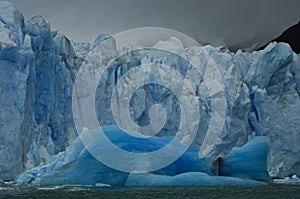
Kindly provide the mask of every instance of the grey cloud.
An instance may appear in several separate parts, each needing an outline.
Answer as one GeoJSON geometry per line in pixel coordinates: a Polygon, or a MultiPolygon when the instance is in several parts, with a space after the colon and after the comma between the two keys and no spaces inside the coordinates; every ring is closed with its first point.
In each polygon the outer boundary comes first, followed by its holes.
{"type": "Polygon", "coordinates": [[[300,18],[300,1],[296,0],[191,0],[126,0],[20,0],[11,0],[24,15],[26,19],[39,14],[49,21],[52,27],[67,35],[71,39],[77,41],[87,41],[101,33],[107,33],[112,34],[132,28],[151,26],[163,27],[173,29],[185,33],[201,43],[211,43],[215,45],[225,45],[232,48],[248,48],[258,43],[265,43],[280,34],[284,29],[297,22],[300,18]]]}

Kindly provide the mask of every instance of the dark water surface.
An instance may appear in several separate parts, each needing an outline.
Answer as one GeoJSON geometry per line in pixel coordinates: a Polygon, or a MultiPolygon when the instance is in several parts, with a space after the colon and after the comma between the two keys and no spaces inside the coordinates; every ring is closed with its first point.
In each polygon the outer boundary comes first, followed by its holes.
{"type": "Polygon", "coordinates": [[[284,199],[291,198],[300,198],[300,186],[286,185],[274,185],[270,186],[250,187],[168,187],[126,188],[109,188],[67,187],[52,189],[17,188],[9,189],[0,188],[0,198],[48,198],[54,199],[56,198],[60,199],[79,198],[103,198],[122,199],[126,198],[135,199],[156,199],[160,198],[164,199],[191,198],[189,199],[198,198],[228,198],[232,199],[251,198],[269,199],[284,198],[284,199]]]}

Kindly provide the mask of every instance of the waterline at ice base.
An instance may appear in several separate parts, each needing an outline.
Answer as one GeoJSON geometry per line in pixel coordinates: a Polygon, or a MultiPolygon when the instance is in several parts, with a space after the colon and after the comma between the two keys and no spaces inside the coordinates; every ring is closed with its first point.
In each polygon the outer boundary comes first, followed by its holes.
{"type": "Polygon", "coordinates": [[[264,50],[249,52],[231,52],[224,47],[202,46],[185,46],[180,38],[172,37],[157,42],[153,47],[143,48],[132,43],[107,35],[100,35],[88,43],[76,43],[51,28],[49,23],[41,16],[34,17],[25,22],[21,13],[10,3],[0,1],[0,177],[3,181],[32,186],[80,185],[137,186],[163,186],[264,185],[272,183],[274,178],[276,183],[297,183],[300,175],[300,119],[300,58],[287,43],[271,43],[264,50]],[[155,156],[148,155],[165,148],[159,162],[155,156]],[[122,152],[128,152],[128,156],[118,155],[122,152]],[[105,143],[99,135],[110,141],[105,143]],[[114,149],[107,144],[113,143],[114,149]],[[148,154],[144,158],[139,154],[148,154]],[[137,161],[130,157],[139,157],[137,161]],[[101,133],[97,125],[101,126],[101,133]]]}

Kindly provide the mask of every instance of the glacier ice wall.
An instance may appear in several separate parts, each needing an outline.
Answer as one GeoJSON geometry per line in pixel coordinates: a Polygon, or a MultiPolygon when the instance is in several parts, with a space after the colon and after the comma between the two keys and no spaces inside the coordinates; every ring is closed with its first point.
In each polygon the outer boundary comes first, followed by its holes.
{"type": "MultiPolygon", "coordinates": [[[[109,109],[110,104],[108,96],[115,84],[125,73],[138,64],[152,62],[172,65],[176,70],[180,70],[192,84],[199,99],[199,109],[201,114],[198,133],[193,143],[195,147],[205,150],[211,159],[229,153],[233,147],[240,146],[244,144],[255,136],[263,135],[271,137],[271,150],[268,163],[269,173],[273,176],[281,177],[294,174],[300,175],[300,148],[299,142],[300,110],[300,63],[299,56],[293,53],[290,47],[283,43],[272,43],[265,50],[249,53],[240,51],[233,53],[222,47],[215,48],[211,46],[184,48],[180,41],[174,37],[166,41],[159,42],[155,47],[173,51],[187,59],[202,72],[200,76],[176,60],[168,59],[155,60],[148,56],[129,54],[121,59],[108,70],[104,79],[105,87],[99,86],[97,96],[97,107],[102,109],[98,116],[100,123],[104,125],[115,124],[109,109]],[[224,127],[221,133],[213,143],[203,144],[211,115],[211,98],[218,99],[221,95],[225,95],[227,107],[224,127]],[[211,77],[224,86],[224,92],[209,96],[202,77],[211,77]],[[216,75],[212,69],[217,66],[221,74],[216,75]]],[[[50,29],[50,25],[40,16],[34,17],[25,23],[22,14],[10,3],[0,2],[0,150],[0,178],[7,180],[11,179],[22,170],[32,168],[42,163],[49,162],[52,155],[64,150],[67,146],[71,144],[76,136],[72,115],[72,105],[71,100],[73,83],[80,65],[84,60],[86,56],[94,57],[94,63],[117,56],[120,52],[113,38],[105,35],[101,35],[89,43],[85,44],[72,43],[64,36],[50,29]],[[105,46],[102,51],[110,56],[101,58],[93,49],[100,44],[105,46]]],[[[161,135],[171,135],[176,128],[178,117],[178,101],[169,93],[158,95],[152,92],[151,87],[138,89],[131,101],[132,118],[139,124],[146,124],[149,119],[148,114],[150,106],[157,100],[166,106],[170,117],[161,135]]],[[[134,49],[133,45],[123,44],[121,51],[125,52],[134,49]]],[[[157,93],[163,93],[167,90],[159,88],[157,93]]],[[[135,83],[133,78],[129,83],[135,83]]]]}
{"type": "MultiPolygon", "coordinates": [[[[111,92],[117,82],[126,72],[140,64],[147,63],[166,65],[170,65],[178,70],[182,70],[186,77],[193,85],[199,98],[200,119],[198,133],[193,145],[201,149],[209,151],[208,156],[213,160],[219,156],[229,153],[233,147],[240,146],[256,136],[269,136],[271,140],[271,149],[268,166],[270,175],[280,177],[298,173],[298,166],[300,159],[298,152],[300,148],[297,144],[299,133],[298,127],[300,122],[297,118],[300,114],[298,85],[299,65],[298,55],[294,54],[289,46],[283,43],[272,43],[264,50],[251,53],[247,53],[240,51],[233,53],[222,47],[217,48],[208,46],[184,49],[180,41],[174,37],[166,41],[160,42],[153,47],[166,50],[170,50],[188,59],[202,74],[195,73],[189,66],[184,67],[180,61],[166,57],[160,58],[154,53],[138,54],[130,53],[123,56],[115,63],[111,64],[103,76],[97,90],[97,108],[101,110],[102,114],[98,113],[98,119],[102,125],[114,124],[110,108],[111,92]],[[211,116],[211,101],[213,97],[217,101],[225,94],[227,108],[225,118],[225,124],[220,134],[211,145],[203,145],[211,116]],[[211,77],[225,87],[223,91],[219,91],[210,97],[203,78],[211,77]],[[220,73],[214,73],[216,65],[220,73]]],[[[162,88],[156,87],[156,93],[149,87],[138,89],[133,96],[131,103],[131,117],[139,124],[146,124],[149,119],[148,112],[153,103],[162,103],[172,119],[168,120],[160,135],[172,135],[177,124],[179,112],[178,104],[172,95],[162,88]]],[[[102,50],[103,60],[96,60],[97,55],[90,54],[97,67],[106,67],[102,64],[108,55],[117,54],[114,40],[110,37],[101,44],[106,47],[102,50]],[[108,49],[109,53],[105,54],[108,49]]],[[[120,51],[130,52],[136,47],[126,44],[120,51]]],[[[135,79],[128,79],[126,84],[135,84],[135,79]]],[[[160,118],[160,113],[156,116],[160,118]]]]}
{"type": "Polygon", "coordinates": [[[30,49],[30,38],[25,36],[22,31],[23,25],[23,18],[22,14],[8,3],[1,3],[0,6],[1,17],[0,26],[1,49],[0,72],[0,147],[0,175],[4,180],[12,177],[22,170],[22,136],[20,131],[24,118],[26,94],[26,84],[29,74],[31,64],[33,61],[33,54],[27,49],[30,49]]]}
{"type": "Polygon", "coordinates": [[[22,170],[34,167],[41,163],[49,161],[52,155],[65,149],[72,141],[75,133],[71,112],[71,97],[73,81],[75,79],[76,65],[76,55],[69,40],[65,37],[50,30],[49,24],[40,16],[33,18],[25,23],[22,15],[12,4],[5,2],[0,2],[0,36],[1,40],[0,79],[0,140],[1,144],[0,151],[0,177],[6,180],[11,179],[22,170]]]}

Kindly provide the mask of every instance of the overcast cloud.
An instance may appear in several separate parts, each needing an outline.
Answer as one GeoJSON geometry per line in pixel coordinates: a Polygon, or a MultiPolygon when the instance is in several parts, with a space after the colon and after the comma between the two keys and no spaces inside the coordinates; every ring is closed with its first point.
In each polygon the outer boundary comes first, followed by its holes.
{"type": "Polygon", "coordinates": [[[71,39],[77,41],[87,41],[101,33],[107,33],[112,34],[133,28],[149,26],[155,26],[173,29],[185,33],[201,43],[211,43],[215,45],[224,45],[234,48],[247,48],[258,42],[263,43],[268,41],[279,35],[283,30],[299,21],[300,17],[300,0],[180,0],[76,0],[7,0],[13,2],[24,15],[27,20],[36,15],[42,15],[46,20],[50,22],[52,28],[56,29],[66,35],[71,39]]]}

